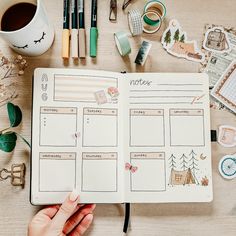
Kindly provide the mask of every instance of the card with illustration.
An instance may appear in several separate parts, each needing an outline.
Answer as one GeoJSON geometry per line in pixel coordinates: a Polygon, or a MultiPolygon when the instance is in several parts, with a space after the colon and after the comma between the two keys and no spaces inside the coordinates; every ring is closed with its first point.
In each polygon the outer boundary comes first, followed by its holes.
{"type": "Polygon", "coordinates": [[[172,19],[174,20],[171,20],[168,27],[165,31],[162,36],[161,42],[165,50],[172,55],[173,55],[180,58],[185,58],[185,59],[197,62],[202,62],[205,60],[205,56],[197,46],[197,42],[193,40],[191,41],[190,42],[187,38],[187,32],[183,31],[179,23],[176,19],[172,19]]]}
{"type": "Polygon", "coordinates": [[[222,76],[218,81],[214,87],[211,92],[211,95],[221,103],[235,113],[236,113],[236,92],[235,94],[236,88],[236,60],[230,64],[230,65],[222,76]]]}
{"type": "Polygon", "coordinates": [[[232,50],[231,45],[228,37],[228,33],[221,27],[214,27],[210,29],[205,33],[205,37],[203,43],[203,48],[209,51],[213,52],[222,53],[226,53],[232,50]]]}

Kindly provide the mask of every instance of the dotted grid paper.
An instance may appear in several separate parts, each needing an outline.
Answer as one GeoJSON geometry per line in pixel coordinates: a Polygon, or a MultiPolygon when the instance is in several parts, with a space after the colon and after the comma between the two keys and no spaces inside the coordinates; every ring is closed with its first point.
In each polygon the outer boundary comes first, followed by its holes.
{"type": "Polygon", "coordinates": [[[223,86],[220,91],[220,94],[231,102],[235,104],[236,106],[236,68],[234,71],[223,86]]]}

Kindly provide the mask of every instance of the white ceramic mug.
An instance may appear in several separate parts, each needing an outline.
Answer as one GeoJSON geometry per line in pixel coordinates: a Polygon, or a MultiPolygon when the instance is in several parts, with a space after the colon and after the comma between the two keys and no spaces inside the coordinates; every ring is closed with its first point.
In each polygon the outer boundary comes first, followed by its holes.
{"type": "Polygon", "coordinates": [[[36,12],[34,16],[30,22],[24,27],[15,31],[0,31],[0,36],[8,43],[11,48],[20,54],[31,56],[37,56],[42,54],[48,50],[51,46],[53,42],[54,38],[54,30],[52,25],[48,19],[45,9],[43,5],[42,0],[0,0],[0,22],[7,9],[16,4],[21,3],[31,3],[37,6],[36,12]]]}

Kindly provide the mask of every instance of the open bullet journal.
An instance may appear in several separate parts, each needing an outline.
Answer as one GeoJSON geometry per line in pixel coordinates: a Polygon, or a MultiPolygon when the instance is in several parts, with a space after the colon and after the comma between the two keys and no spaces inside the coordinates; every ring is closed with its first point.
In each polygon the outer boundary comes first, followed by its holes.
{"type": "Polygon", "coordinates": [[[164,73],[130,73],[125,74],[93,70],[61,69],[50,69],[40,68],[35,70],[33,82],[32,135],[31,203],[36,205],[61,203],[69,192],[76,188],[80,193],[82,203],[121,203],[125,202],[138,203],[151,202],[155,203],[170,202],[208,202],[212,200],[212,179],[211,156],[208,77],[204,74],[164,73]]]}

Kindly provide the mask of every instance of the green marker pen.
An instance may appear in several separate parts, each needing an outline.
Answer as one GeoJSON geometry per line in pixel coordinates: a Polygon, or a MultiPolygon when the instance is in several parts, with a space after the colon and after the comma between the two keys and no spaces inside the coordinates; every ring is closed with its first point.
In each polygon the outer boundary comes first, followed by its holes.
{"type": "Polygon", "coordinates": [[[91,20],[90,37],[90,57],[96,57],[97,55],[97,40],[98,36],[97,21],[97,0],[92,0],[91,16],[91,20]]]}

